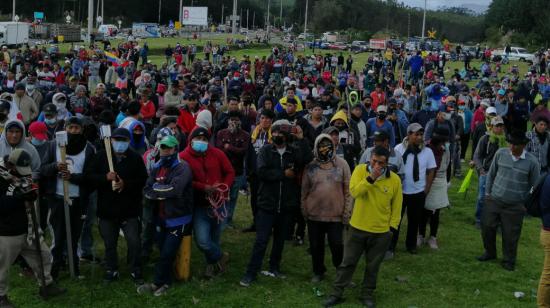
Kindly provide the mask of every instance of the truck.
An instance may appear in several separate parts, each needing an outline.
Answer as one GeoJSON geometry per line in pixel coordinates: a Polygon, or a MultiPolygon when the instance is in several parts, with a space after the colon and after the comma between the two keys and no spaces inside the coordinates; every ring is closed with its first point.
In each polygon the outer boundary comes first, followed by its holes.
{"type": "Polygon", "coordinates": [[[0,45],[13,46],[18,46],[29,42],[29,34],[30,24],[22,22],[0,22],[0,45]]]}

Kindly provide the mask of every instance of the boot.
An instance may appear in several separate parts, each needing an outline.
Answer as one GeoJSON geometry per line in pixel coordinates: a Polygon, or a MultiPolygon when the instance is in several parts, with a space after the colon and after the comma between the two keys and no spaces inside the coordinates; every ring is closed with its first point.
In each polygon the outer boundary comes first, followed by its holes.
{"type": "Polygon", "coordinates": [[[39,295],[45,300],[49,299],[50,298],[58,296],[62,294],[66,293],[67,290],[63,288],[58,287],[55,283],[53,283],[46,286],[44,286],[40,287],[39,291],[39,295]]]}

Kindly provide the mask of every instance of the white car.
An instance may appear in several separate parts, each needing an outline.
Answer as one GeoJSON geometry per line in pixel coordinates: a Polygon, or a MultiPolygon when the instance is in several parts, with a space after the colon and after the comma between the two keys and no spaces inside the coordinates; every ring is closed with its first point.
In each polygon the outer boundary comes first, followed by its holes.
{"type": "MultiPolygon", "coordinates": [[[[528,52],[527,49],[519,47],[511,47],[511,51],[508,55],[508,60],[527,62],[533,62],[534,60],[535,55],[531,53],[528,52]]],[[[504,51],[504,49],[500,49],[493,52],[493,56],[500,56],[504,58],[506,55],[504,51]]]]}

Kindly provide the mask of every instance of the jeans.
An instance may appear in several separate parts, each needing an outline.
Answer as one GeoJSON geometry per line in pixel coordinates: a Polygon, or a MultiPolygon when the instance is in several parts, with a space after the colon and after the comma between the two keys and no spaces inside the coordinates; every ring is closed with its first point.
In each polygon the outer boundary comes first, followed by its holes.
{"type": "Polygon", "coordinates": [[[141,245],[139,220],[136,216],[135,218],[129,218],[123,221],[110,220],[104,219],[99,219],[99,231],[104,241],[105,249],[105,260],[106,264],[105,268],[110,271],[118,271],[118,261],[117,246],[119,235],[119,231],[122,230],[127,243],[127,260],[133,273],[141,273],[141,254],[140,256],[141,245]]]}
{"type": "Polygon", "coordinates": [[[333,287],[332,295],[338,297],[342,297],[344,290],[350,283],[358,262],[362,255],[365,254],[366,267],[362,284],[361,297],[365,298],[372,297],[373,293],[376,288],[377,277],[378,271],[391,242],[392,232],[380,233],[372,233],[356,229],[348,225],[344,234],[344,251],[343,260],[338,268],[335,281],[333,287]]]}
{"type": "Polygon", "coordinates": [[[199,206],[195,208],[193,219],[194,235],[197,246],[204,253],[207,264],[215,264],[221,259],[222,255],[220,244],[221,226],[215,218],[209,216],[209,208],[199,206]]]}
{"type": "Polygon", "coordinates": [[[243,187],[243,182],[246,183],[246,176],[244,175],[240,175],[235,177],[233,184],[230,189],[230,196],[229,194],[230,199],[228,203],[227,204],[227,216],[223,224],[228,225],[232,224],[234,211],[236,207],[239,194],[239,190],[243,187]]]}
{"type": "Polygon", "coordinates": [[[97,209],[97,191],[90,194],[89,199],[88,206],[87,215],[82,228],[82,233],[80,238],[79,255],[82,256],[93,256],[93,241],[92,228],[97,219],[96,215],[97,209]]]}
{"type": "MultiPolygon", "coordinates": [[[[57,273],[64,264],[64,252],[67,251],[67,239],[66,235],[64,202],[62,197],[52,197],[50,200],[50,225],[52,226],[54,237],[53,245],[51,251],[53,258],[52,271],[56,274],[52,275],[55,277],[57,273]]],[[[79,259],[77,253],[78,242],[82,229],[83,221],[81,217],[82,215],[82,205],[79,198],[72,199],[72,204],[69,208],[72,240],[73,258],[73,262],[76,274],[79,275],[79,259]]]]}
{"type": "Polygon", "coordinates": [[[265,253],[272,233],[273,233],[273,238],[269,267],[271,271],[277,270],[279,272],[287,229],[287,225],[291,216],[287,213],[272,213],[259,209],[256,218],[256,237],[251,256],[247,269],[247,275],[253,277],[260,271],[265,253]]]}
{"type": "Polygon", "coordinates": [[[343,224],[339,222],[308,221],[307,223],[310,245],[313,269],[313,273],[316,275],[322,275],[326,272],[326,268],[324,264],[325,250],[325,238],[328,238],[328,242],[332,256],[332,262],[334,267],[337,268],[342,261],[344,248],[343,245],[343,224]]]}
{"type": "Polygon", "coordinates": [[[155,267],[154,281],[154,285],[161,286],[165,284],[169,285],[173,280],[174,266],[174,262],[182,240],[185,225],[177,227],[169,228],[162,226],[157,226],[156,238],[160,253],[159,258],[155,267]]]}
{"type": "Polygon", "coordinates": [[[481,223],[481,218],[485,200],[485,196],[486,180],[487,175],[482,175],[480,174],[478,178],[478,195],[476,207],[475,218],[477,223],[481,223]]]}
{"type": "Polygon", "coordinates": [[[548,308],[550,307],[550,232],[543,229],[541,229],[540,238],[540,242],[543,247],[545,255],[544,263],[538,288],[537,299],[537,303],[539,307],[543,307],[548,308]]]}

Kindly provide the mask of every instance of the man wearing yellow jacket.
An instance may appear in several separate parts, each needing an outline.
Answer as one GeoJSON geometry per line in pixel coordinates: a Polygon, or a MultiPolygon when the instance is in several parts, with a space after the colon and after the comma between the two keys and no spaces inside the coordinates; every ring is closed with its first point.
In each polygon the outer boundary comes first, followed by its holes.
{"type": "Polygon", "coordinates": [[[336,279],[333,285],[333,292],[324,303],[325,307],[330,307],[343,302],[343,294],[345,287],[350,284],[356,265],[364,252],[366,256],[366,269],[362,288],[361,301],[365,307],[375,307],[374,291],[376,287],[377,275],[380,265],[391,242],[392,233],[389,229],[397,229],[401,220],[402,197],[401,178],[387,168],[390,153],[388,149],[379,146],[374,148],[368,164],[362,164],[356,167],[351,177],[350,184],[351,195],[355,200],[354,206],[349,225],[346,229],[344,237],[344,253],[343,260],[337,271],[336,279]]]}

